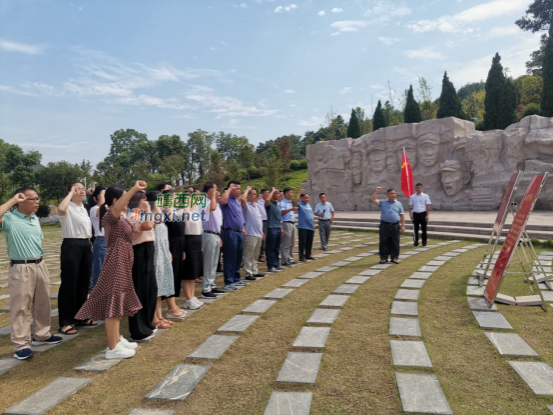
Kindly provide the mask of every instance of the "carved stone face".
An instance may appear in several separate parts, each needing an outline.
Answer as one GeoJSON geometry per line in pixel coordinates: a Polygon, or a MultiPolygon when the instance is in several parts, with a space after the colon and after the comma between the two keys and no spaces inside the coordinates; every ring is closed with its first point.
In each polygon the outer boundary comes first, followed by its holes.
{"type": "Polygon", "coordinates": [[[357,185],[361,184],[362,178],[362,174],[361,170],[362,164],[362,157],[360,152],[355,152],[353,156],[351,161],[350,166],[352,173],[352,179],[354,184],[357,185]]]}
{"type": "Polygon", "coordinates": [[[460,170],[450,171],[452,170],[441,171],[441,180],[446,194],[450,197],[454,196],[460,192],[465,188],[464,176],[464,172],[460,170]]]}
{"type": "Polygon", "coordinates": [[[383,171],[386,167],[386,158],[385,151],[381,150],[374,150],[368,155],[370,169],[374,172],[379,173],[383,171]]]}
{"type": "Polygon", "coordinates": [[[431,167],[435,166],[438,162],[439,149],[439,145],[431,142],[425,142],[420,146],[418,148],[417,155],[423,166],[427,167],[431,167]]]}
{"type": "MultiPolygon", "coordinates": [[[[417,160],[416,153],[416,149],[415,147],[406,146],[405,151],[409,160],[412,170],[416,167],[417,160]]],[[[400,148],[397,154],[397,160],[400,167],[401,167],[402,163],[403,152],[403,148],[400,148]]]]}

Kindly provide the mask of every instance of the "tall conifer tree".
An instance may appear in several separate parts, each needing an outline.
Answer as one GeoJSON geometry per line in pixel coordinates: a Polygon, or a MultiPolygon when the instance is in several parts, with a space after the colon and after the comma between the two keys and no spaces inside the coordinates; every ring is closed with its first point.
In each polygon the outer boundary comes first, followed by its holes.
{"type": "Polygon", "coordinates": [[[380,100],[379,100],[373,116],[373,131],[377,131],[379,128],[383,128],[387,126],[386,120],[382,109],[382,105],[380,100]]]}
{"type": "Polygon", "coordinates": [[[412,85],[410,85],[407,95],[404,113],[404,123],[418,123],[422,121],[422,117],[421,110],[419,105],[414,98],[412,85]]]}
{"type": "Polygon", "coordinates": [[[518,96],[513,81],[505,77],[502,66],[500,62],[501,58],[497,52],[492,61],[492,65],[489,71],[485,89],[486,93],[485,100],[484,126],[485,130],[504,129],[518,120],[515,111],[518,104],[518,96]]]}
{"type": "Polygon", "coordinates": [[[445,71],[442,83],[442,89],[441,94],[439,100],[439,108],[437,112],[437,118],[451,117],[451,116],[463,119],[466,119],[466,115],[463,110],[461,102],[458,96],[455,88],[453,84],[449,79],[445,71]]]}
{"type": "Polygon", "coordinates": [[[549,36],[545,50],[545,55],[543,63],[543,70],[542,74],[543,78],[543,87],[541,97],[541,115],[548,117],[553,117],[553,37],[549,36]]]}
{"type": "Polygon", "coordinates": [[[348,125],[347,133],[347,137],[353,138],[357,138],[361,136],[361,131],[358,118],[355,109],[352,109],[351,116],[348,125]]]}

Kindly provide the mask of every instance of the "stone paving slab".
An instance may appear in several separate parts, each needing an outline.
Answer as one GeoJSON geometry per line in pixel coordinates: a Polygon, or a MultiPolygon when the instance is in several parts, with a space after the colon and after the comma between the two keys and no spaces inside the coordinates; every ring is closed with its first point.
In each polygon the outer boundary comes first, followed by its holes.
{"type": "Polygon", "coordinates": [[[418,289],[422,288],[424,284],[426,281],[425,280],[417,279],[407,279],[399,286],[402,288],[418,288],[418,289]]]}
{"type": "Polygon", "coordinates": [[[467,296],[483,296],[484,294],[485,287],[475,286],[467,286],[466,293],[467,296]]]}
{"type": "Polygon", "coordinates": [[[378,270],[368,269],[369,270],[365,270],[359,273],[359,275],[364,276],[373,276],[378,275],[381,271],[382,270],[378,270]]]}
{"type": "Polygon", "coordinates": [[[515,299],[517,306],[529,306],[542,305],[541,297],[538,295],[530,295],[526,296],[516,296],[515,299]]]}
{"type": "Polygon", "coordinates": [[[469,308],[472,310],[491,311],[498,311],[498,307],[494,304],[491,309],[489,308],[488,307],[486,300],[483,298],[468,297],[467,299],[469,304],[469,308]]]}
{"type": "Polygon", "coordinates": [[[324,258],[330,256],[330,254],[326,253],[320,253],[322,254],[313,255],[314,258],[324,258]]]}
{"type": "Polygon", "coordinates": [[[324,348],[327,339],[330,332],[330,327],[303,327],[300,332],[295,341],[292,347],[298,347],[320,349],[324,348]]]}
{"type": "Polygon", "coordinates": [[[304,279],[313,279],[323,274],[325,272],[309,272],[307,273],[302,275],[297,278],[304,279]]]}
{"type": "Polygon", "coordinates": [[[356,255],[358,257],[363,258],[373,255],[369,253],[364,253],[356,255]]]}
{"type": "Polygon", "coordinates": [[[307,321],[307,323],[328,324],[333,324],[339,314],[340,310],[334,309],[316,309],[307,321]]]}
{"type": "Polygon", "coordinates": [[[384,270],[392,266],[394,264],[377,264],[373,266],[370,268],[380,270],[384,270]]]}
{"type": "Polygon", "coordinates": [[[312,392],[272,392],[269,402],[265,410],[264,415],[309,415],[312,396],[312,392]]]}
{"type": "Polygon", "coordinates": [[[322,306],[335,307],[342,307],[345,303],[348,300],[349,296],[341,295],[332,295],[332,294],[328,296],[318,305],[322,306]]]}
{"type": "Polygon", "coordinates": [[[431,277],[433,273],[431,272],[424,272],[416,271],[418,272],[414,272],[409,278],[410,279],[415,279],[426,280],[431,277]]]}
{"type": "Polygon", "coordinates": [[[423,342],[419,341],[391,340],[390,343],[392,352],[393,364],[397,366],[424,367],[432,367],[432,365],[423,342]]]}
{"type": "Polygon", "coordinates": [[[516,305],[516,301],[514,297],[498,293],[496,296],[495,301],[496,302],[511,305],[516,305]]]}
{"type": "Polygon", "coordinates": [[[510,361],[509,361],[509,363],[522,379],[525,381],[535,394],[540,395],[553,395],[553,368],[548,364],[541,362],[510,361]]]}
{"type": "Polygon", "coordinates": [[[430,266],[439,266],[437,267],[444,265],[446,261],[441,261],[433,260],[431,261],[430,261],[425,265],[430,266]]]}
{"type": "Polygon", "coordinates": [[[481,329],[512,329],[512,327],[502,314],[498,312],[493,313],[476,311],[472,311],[472,312],[478,323],[481,329]]]}
{"type": "Polygon", "coordinates": [[[51,349],[51,348],[59,346],[59,345],[64,343],[75,338],[81,334],[81,332],[76,333],[78,334],[70,335],[66,335],[59,333],[55,333],[55,335],[60,337],[62,338],[62,342],[57,344],[47,344],[36,346],[31,346],[32,350],[36,353],[37,352],[39,353],[44,352],[51,349]]]}
{"type": "Polygon", "coordinates": [[[332,267],[340,267],[345,266],[350,264],[350,262],[346,261],[340,261],[335,263],[334,263],[329,266],[332,267]]]}
{"type": "MultiPolygon", "coordinates": [[[[10,369],[24,362],[12,357],[6,357],[4,358],[0,358],[0,375],[4,373],[10,369]]],[[[331,310],[329,311],[333,311],[335,310],[331,310]]]]}
{"type": "Polygon", "coordinates": [[[176,412],[173,410],[149,409],[148,409],[137,408],[132,410],[129,414],[130,415],[172,415],[176,412]]]}
{"type": "Polygon", "coordinates": [[[232,336],[212,335],[200,346],[187,356],[190,358],[213,359],[219,359],[224,353],[238,338],[237,336],[232,336]]]}
{"type": "Polygon", "coordinates": [[[200,365],[179,365],[146,396],[147,399],[174,400],[185,400],[207,372],[210,368],[210,366],[200,365]]]}
{"type": "Polygon", "coordinates": [[[433,259],[436,261],[444,261],[446,262],[451,259],[451,257],[443,255],[439,256],[433,259]]]}
{"type": "Polygon", "coordinates": [[[416,302],[392,301],[391,314],[399,315],[418,316],[418,307],[416,302]]]}
{"type": "Polygon", "coordinates": [[[310,384],[315,384],[320,363],[322,359],[322,353],[305,353],[289,352],[277,378],[277,382],[305,383],[310,384]]]}
{"type": "MultiPolygon", "coordinates": [[[[468,283],[466,284],[471,285],[479,285],[479,277],[469,277],[468,283]]],[[[488,280],[484,280],[483,282],[483,286],[487,285],[488,280]]]]}
{"type": "Polygon", "coordinates": [[[395,373],[396,379],[404,412],[440,414],[451,415],[452,411],[435,375],[426,375],[402,373],[395,373]]]}
{"type": "Polygon", "coordinates": [[[390,322],[389,335],[408,336],[416,336],[420,337],[421,333],[418,319],[400,318],[395,317],[391,317],[390,322]]]}
{"type": "Polygon", "coordinates": [[[10,297],[10,295],[0,295],[0,301],[3,300],[9,299],[10,297]]]}
{"type": "Polygon", "coordinates": [[[342,284],[333,291],[334,294],[353,294],[359,287],[359,285],[346,284],[342,284]]]}
{"type": "Polygon", "coordinates": [[[329,266],[325,266],[325,267],[320,268],[315,271],[316,272],[328,272],[332,271],[336,269],[338,269],[338,267],[329,266]]]}
{"type": "Polygon", "coordinates": [[[397,294],[396,292],[395,299],[398,300],[408,300],[417,301],[419,297],[420,291],[421,290],[419,290],[398,289],[397,294]]]}
{"type": "Polygon", "coordinates": [[[450,252],[457,253],[463,253],[469,251],[469,249],[466,249],[461,248],[453,250],[450,252]]]}
{"type": "Polygon", "coordinates": [[[297,288],[301,286],[309,281],[308,279],[294,279],[282,285],[284,287],[288,287],[297,288]]]}
{"type": "Polygon", "coordinates": [[[263,298],[276,299],[281,299],[288,295],[289,294],[295,290],[291,289],[277,288],[262,297],[265,297],[263,298]]]}
{"type": "Polygon", "coordinates": [[[423,266],[416,271],[423,272],[429,272],[431,273],[437,271],[439,268],[439,266],[433,266],[425,265],[423,266]]]}
{"type": "Polygon", "coordinates": [[[74,368],[75,371],[90,372],[101,372],[105,371],[118,363],[124,359],[105,359],[105,351],[95,356],[78,366],[74,368]]]}
{"type": "Polygon", "coordinates": [[[345,281],[345,284],[362,284],[369,280],[370,278],[371,277],[359,276],[355,276],[345,281]]]}
{"type": "Polygon", "coordinates": [[[13,406],[4,412],[5,414],[22,415],[39,415],[43,414],[63,400],[75,393],[81,388],[90,382],[91,378],[60,377],[36,392],[24,400],[13,406]]]}
{"type": "Polygon", "coordinates": [[[539,356],[518,334],[514,333],[485,332],[485,334],[501,355],[514,356],[539,356]]]}
{"type": "Polygon", "coordinates": [[[447,257],[448,257],[452,258],[457,256],[461,254],[460,253],[450,252],[442,254],[442,256],[447,257]]]}
{"type": "Polygon", "coordinates": [[[350,257],[343,260],[343,261],[350,262],[354,262],[358,261],[362,259],[361,257],[353,256],[355,257],[350,257]]]}
{"type": "Polygon", "coordinates": [[[236,315],[226,323],[217,330],[217,332],[241,333],[247,329],[253,322],[259,318],[259,316],[241,315],[236,315]]]}

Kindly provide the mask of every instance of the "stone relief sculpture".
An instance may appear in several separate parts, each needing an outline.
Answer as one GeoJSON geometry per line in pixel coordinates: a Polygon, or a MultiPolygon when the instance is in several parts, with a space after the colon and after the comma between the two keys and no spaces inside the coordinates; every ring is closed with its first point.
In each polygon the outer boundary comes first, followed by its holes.
{"type": "Polygon", "coordinates": [[[316,143],[307,147],[309,180],[302,185],[315,196],[324,191],[338,210],[372,210],[376,208],[369,203],[374,187],[395,188],[398,192],[398,199],[406,206],[407,200],[400,190],[401,184],[400,174],[402,149],[405,148],[411,164],[414,181],[423,183],[425,192],[429,194],[435,210],[493,210],[498,208],[510,175],[518,169],[526,171],[519,190],[519,198],[532,175],[547,171],[551,174],[535,209],[553,209],[553,118],[534,116],[527,117],[503,130],[475,131],[473,123],[451,117],[384,128],[358,138],[316,143]]]}

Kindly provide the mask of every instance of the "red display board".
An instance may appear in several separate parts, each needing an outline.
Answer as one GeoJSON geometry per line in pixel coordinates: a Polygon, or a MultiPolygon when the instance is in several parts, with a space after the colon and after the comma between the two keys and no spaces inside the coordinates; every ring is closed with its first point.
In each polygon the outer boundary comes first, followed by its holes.
{"type": "Polygon", "coordinates": [[[500,286],[507,267],[516,248],[524,230],[530,213],[533,207],[540,190],[546,174],[542,174],[532,178],[517,212],[514,219],[487,284],[484,292],[484,296],[490,308],[492,306],[500,286]]]}
{"type": "Polygon", "coordinates": [[[513,194],[518,183],[520,177],[522,173],[521,171],[517,171],[512,175],[507,188],[496,218],[493,228],[494,233],[496,234],[498,233],[507,213],[507,210],[513,194]]]}

